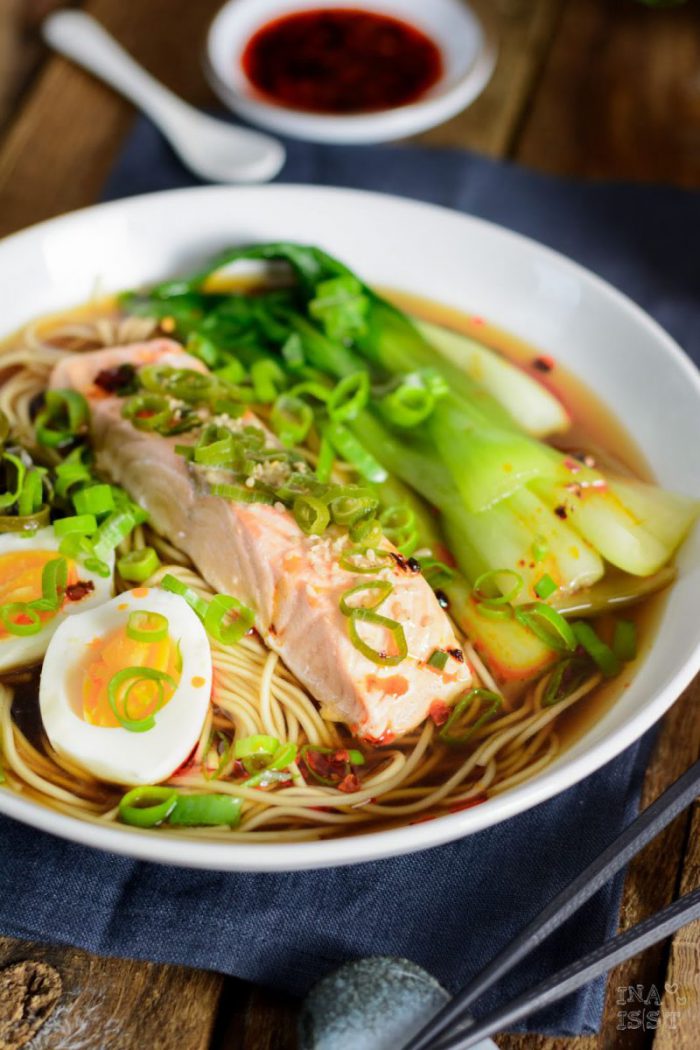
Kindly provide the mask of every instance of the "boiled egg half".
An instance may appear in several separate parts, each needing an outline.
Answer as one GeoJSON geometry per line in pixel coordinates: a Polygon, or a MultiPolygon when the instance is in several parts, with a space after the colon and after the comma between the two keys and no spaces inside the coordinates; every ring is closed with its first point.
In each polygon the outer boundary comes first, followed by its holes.
{"type": "Polygon", "coordinates": [[[96,575],[71,559],[65,558],[67,570],[66,589],[56,610],[37,610],[30,607],[32,603],[42,598],[42,579],[46,565],[62,557],[59,550],[60,541],[51,526],[37,530],[32,536],[13,532],[0,535],[0,672],[35,663],[41,660],[53,635],[61,623],[70,616],[101,604],[109,599],[113,592],[113,555],[109,563],[110,572],[107,577],[96,575]]]}
{"type": "Polygon", "coordinates": [[[41,673],[39,699],[43,725],[53,749],[99,778],[124,785],[145,785],[165,782],[188,757],[199,740],[209,706],[212,683],[212,661],[208,637],[199,619],[182,597],[161,589],[140,587],[121,594],[103,605],[67,619],[59,626],[48,648],[41,673]]]}

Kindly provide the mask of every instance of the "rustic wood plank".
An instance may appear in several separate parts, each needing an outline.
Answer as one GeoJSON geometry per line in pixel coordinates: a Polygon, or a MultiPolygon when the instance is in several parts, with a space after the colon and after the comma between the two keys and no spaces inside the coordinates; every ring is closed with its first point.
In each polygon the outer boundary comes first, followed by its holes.
{"type": "MultiPolygon", "coordinates": [[[[133,108],[111,90],[61,58],[51,59],[29,96],[22,115],[7,135],[0,157],[0,236],[54,215],[95,202],[133,117],[133,108]]],[[[199,105],[213,102],[198,60],[209,19],[219,5],[218,0],[198,0],[197,5],[181,0],[150,0],[137,4],[125,4],[118,0],[92,0],[84,6],[163,82],[199,105]]]]}
{"type": "Polygon", "coordinates": [[[631,0],[570,0],[564,6],[561,24],[533,99],[515,154],[520,161],[558,174],[657,181],[697,187],[700,180],[700,94],[698,90],[698,69],[700,65],[700,11],[696,2],[666,10],[654,10],[631,0]]]}
{"type": "Polygon", "coordinates": [[[0,128],[12,118],[22,94],[46,54],[36,29],[42,18],[52,10],[68,4],[71,0],[4,0],[0,7],[0,128]]]}
{"type": "MultiPolygon", "coordinates": [[[[668,945],[658,945],[617,968],[610,974],[601,1034],[597,1039],[581,1038],[563,1040],[529,1036],[500,1036],[498,1041],[503,1050],[638,1050],[649,1046],[653,1037],[652,1018],[647,1014],[646,1028],[636,1027],[630,1012],[638,1008],[638,1004],[626,1002],[635,995],[627,990],[641,986],[653,1003],[654,989],[664,989],[668,945]]],[[[671,902],[675,898],[678,872],[688,834],[690,816],[686,813],[678,818],[630,864],[626,879],[620,922],[620,930],[628,928],[671,902]]],[[[696,680],[664,718],[645,778],[641,803],[644,809],[697,759],[700,753],[700,680],[696,680]]],[[[688,1050],[697,1049],[697,1032],[700,1028],[696,1024],[693,1042],[687,1042],[688,1050]]],[[[678,933],[687,946],[693,928],[678,933]]],[[[675,1043],[660,1046],[660,1050],[675,1050],[675,1043]]],[[[700,846],[695,863],[700,867],[700,846]]],[[[695,951],[700,941],[696,938],[695,951]]]]}
{"type": "MultiPolygon", "coordinates": [[[[660,992],[663,996],[658,1032],[654,1044],[654,1050],[696,1050],[700,1036],[700,921],[697,921],[676,933],[672,943],[669,962],[663,987],[660,992]]],[[[700,886],[700,804],[696,803],[688,835],[688,842],[678,894],[690,892],[700,886]]]]}
{"type": "MultiPolygon", "coordinates": [[[[99,957],[76,949],[22,942],[0,937],[0,999],[2,1003],[3,977],[16,963],[28,961],[41,964],[58,974],[61,991],[57,1004],[33,1040],[13,1041],[11,1031],[0,1029],[0,1047],[16,1050],[31,1046],[31,1050],[56,1050],[69,1047],[144,1048],[151,1050],[205,1050],[209,1045],[223,979],[219,975],[185,968],[99,957]]],[[[17,1024],[15,1033],[22,1031],[17,1024]]]]}
{"type": "Polygon", "coordinates": [[[482,7],[496,25],[499,50],[497,65],[490,83],[471,107],[442,125],[416,137],[418,144],[444,146],[462,146],[496,157],[505,155],[509,152],[531,92],[548,49],[562,4],[561,0],[488,0],[482,7]]]}
{"type": "Polygon", "coordinates": [[[297,1050],[297,1024],[298,1002],[287,996],[269,989],[254,988],[235,981],[227,981],[221,998],[219,1019],[210,1050],[297,1050]]]}

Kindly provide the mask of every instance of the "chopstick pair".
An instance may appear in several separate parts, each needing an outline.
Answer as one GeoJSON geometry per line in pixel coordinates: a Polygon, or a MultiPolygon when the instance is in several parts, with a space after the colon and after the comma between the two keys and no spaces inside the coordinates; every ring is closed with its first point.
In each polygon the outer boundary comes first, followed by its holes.
{"type": "Polygon", "coordinates": [[[700,916],[700,888],[692,891],[637,925],[605,942],[599,947],[509,1002],[497,1008],[478,1022],[471,1022],[466,1012],[471,1004],[542,942],[573,914],[634,856],[695,800],[700,792],[700,761],[697,761],[663,794],[645,810],[575,879],[544,908],[499,955],[440,1011],[406,1045],[404,1050],[467,1050],[483,1039],[514,1024],[526,1016],[559,1000],[633,955],[654,944],[700,916]],[[458,1025],[460,1030],[451,1035],[446,1030],[458,1025]]]}

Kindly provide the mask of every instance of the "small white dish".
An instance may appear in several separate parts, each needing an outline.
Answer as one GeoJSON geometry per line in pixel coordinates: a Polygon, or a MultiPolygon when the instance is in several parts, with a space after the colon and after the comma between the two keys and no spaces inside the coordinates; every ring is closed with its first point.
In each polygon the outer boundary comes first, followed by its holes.
{"type": "Polygon", "coordinates": [[[474,101],[488,83],[495,65],[497,53],[496,35],[486,4],[467,5],[460,0],[288,0],[227,0],[213,21],[208,32],[205,69],[212,88],[226,105],[246,120],[289,136],[315,141],[354,144],[392,140],[418,133],[446,121],[474,101]],[[322,7],[349,9],[381,13],[415,25],[437,44],[442,54],[443,70],[436,84],[416,102],[375,112],[345,115],[327,115],[285,107],[264,96],[251,82],[244,71],[241,59],[247,44],[256,31],[276,18],[306,10],[316,10],[322,7]]]}

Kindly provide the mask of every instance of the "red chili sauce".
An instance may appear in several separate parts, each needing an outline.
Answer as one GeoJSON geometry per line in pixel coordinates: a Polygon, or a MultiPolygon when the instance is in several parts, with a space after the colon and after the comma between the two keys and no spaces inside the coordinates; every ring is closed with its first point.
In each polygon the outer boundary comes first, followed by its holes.
{"type": "Polygon", "coordinates": [[[287,107],[320,113],[342,114],[378,111],[414,102],[434,85],[442,71],[441,53],[435,43],[414,26],[389,16],[359,10],[339,8],[299,12],[271,21],[258,30],[249,41],[242,56],[243,71],[255,87],[276,102],[287,107]]]}

